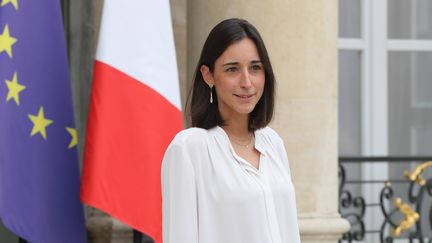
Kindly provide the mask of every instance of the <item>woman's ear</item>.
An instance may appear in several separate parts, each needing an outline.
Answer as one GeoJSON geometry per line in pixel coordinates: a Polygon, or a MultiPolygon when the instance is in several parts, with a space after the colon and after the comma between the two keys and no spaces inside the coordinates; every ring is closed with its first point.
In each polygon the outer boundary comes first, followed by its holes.
{"type": "Polygon", "coordinates": [[[203,64],[200,68],[200,71],[204,80],[207,84],[208,85],[211,87],[213,87],[214,83],[212,73],[210,71],[208,66],[204,65],[203,64]]]}

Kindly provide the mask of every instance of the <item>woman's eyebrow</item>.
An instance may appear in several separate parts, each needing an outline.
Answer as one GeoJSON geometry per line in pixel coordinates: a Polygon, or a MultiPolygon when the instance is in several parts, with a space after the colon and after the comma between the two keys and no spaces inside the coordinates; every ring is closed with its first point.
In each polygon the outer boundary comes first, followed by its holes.
{"type": "MultiPolygon", "coordinates": [[[[238,65],[239,65],[239,62],[229,62],[222,65],[223,66],[238,65]]],[[[254,64],[259,64],[262,62],[259,60],[253,60],[249,63],[254,64]]]]}
{"type": "Polygon", "coordinates": [[[236,65],[240,64],[238,63],[240,62],[229,62],[222,65],[223,66],[236,65]]]}

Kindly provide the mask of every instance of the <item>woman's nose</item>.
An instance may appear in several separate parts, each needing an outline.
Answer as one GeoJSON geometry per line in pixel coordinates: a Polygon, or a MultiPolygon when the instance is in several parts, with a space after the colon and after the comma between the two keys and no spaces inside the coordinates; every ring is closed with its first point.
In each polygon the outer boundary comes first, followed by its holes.
{"type": "Polygon", "coordinates": [[[243,71],[241,76],[241,80],[240,81],[241,87],[246,88],[247,88],[251,87],[252,83],[251,84],[249,69],[248,71],[247,69],[243,71]]]}

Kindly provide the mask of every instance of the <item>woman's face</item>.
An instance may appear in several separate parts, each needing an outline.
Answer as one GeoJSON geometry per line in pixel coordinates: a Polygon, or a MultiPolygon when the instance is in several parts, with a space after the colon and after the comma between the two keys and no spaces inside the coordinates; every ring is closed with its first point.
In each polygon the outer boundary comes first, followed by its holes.
{"type": "Polygon", "coordinates": [[[261,97],[264,89],[265,77],[265,72],[255,45],[253,41],[247,37],[230,45],[224,52],[215,62],[214,72],[211,74],[206,66],[201,67],[201,71],[207,84],[213,84],[217,94],[219,111],[223,119],[229,119],[235,116],[242,115],[248,115],[254,108],[261,97]]]}

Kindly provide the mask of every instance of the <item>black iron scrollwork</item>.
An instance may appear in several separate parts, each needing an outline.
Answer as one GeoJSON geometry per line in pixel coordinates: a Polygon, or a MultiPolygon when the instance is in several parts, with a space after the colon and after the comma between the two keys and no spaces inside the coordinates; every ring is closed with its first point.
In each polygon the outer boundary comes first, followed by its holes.
{"type": "Polygon", "coordinates": [[[365,212],[365,202],[364,198],[359,196],[353,197],[350,191],[344,189],[346,181],[346,176],[344,167],[341,165],[339,165],[339,202],[340,207],[339,209],[341,216],[349,221],[351,225],[350,231],[343,234],[342,238],[339,242],[343,240],[349,242],[356,241],[360,241],[364,239],[365,233],[365,228],[363,219],[365,212]]]}
{"type": "Polygon", "coordinates": [[[409,181],[408,199],[407,203],[403,202],[402,199],[395,197],[392,187],[390,182],[387,182],[381,192],[380,201],[381,210],[384,216],[384,220],[381,227],[380,234],[381,242],[393,242],[393,240],[399,237],[402,233],[407,232],[408,234],[409,241],[413,243],[414,239],[421,243],[432,242],[431,237],[427,242],[425,239],[425,230],[432,230],[432,203],[427,204],[425,197],[432,197],[432,178],[426,180],[421,176],[426,168],[432,167],[432,161],[421,164],[411,173],[405,171],[405,175],[409,181]],[[423,229],[424,224],[422,224],[421,217],[428,217],[429,229],[423,229]],[[402,220],[395,220],[395,215],[403,216],[402,220]],[[420,213],[425,211],[429,212],[426,214],[420,215],[420,213]]]}
{"type": "Polygon", "coordinates": [[[339,174],[339,213],[352,224],[349,232],[345,233],[339,242],[365,241],[366,235],[379,234],[380,242],[385,242],[389,243],[401,239],[408,239],[410,243],[414,242],[425,243],[432,243],[432,179],[429,174],[424,173],[426,169],[432,168],[432,157],[340,157],[339,174]],[[380,203],[369,202],[366,204],[364,198],[360,196],[355,196],[345,184],[352,184],[361,185],[366,183],[382,185],[383,181],[377,180],[361,181],[347,180],[345,169],[341,164],[370,163],[408,163],[414,161],[429,161],[419,165],[411,172],[404,173],[407,180],[403,180],[397,179],[386,182],[379,195],[380,203]],[[380,228],[376,229],[365,229],[364,218],[366,209],[372,208],[377,206],[380,207],[383,220],[380,228]],[[401,191],[396,191],[399,187],[392,187],[392,183],[401,183],[409,186],[401,191]],[[397,197],[405,194],[404,199],[397,197]]]}

